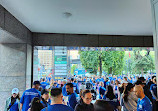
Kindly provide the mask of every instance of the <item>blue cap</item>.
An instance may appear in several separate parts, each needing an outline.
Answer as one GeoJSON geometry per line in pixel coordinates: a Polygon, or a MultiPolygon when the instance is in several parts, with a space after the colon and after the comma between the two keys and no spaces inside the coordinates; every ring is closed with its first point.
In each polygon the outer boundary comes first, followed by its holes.
{"type": "Polygon", "coordinates": [[[41,85],[40,82],[41,81],[34,81],[33,84],[34,85],[38,84],[41,85]]]}

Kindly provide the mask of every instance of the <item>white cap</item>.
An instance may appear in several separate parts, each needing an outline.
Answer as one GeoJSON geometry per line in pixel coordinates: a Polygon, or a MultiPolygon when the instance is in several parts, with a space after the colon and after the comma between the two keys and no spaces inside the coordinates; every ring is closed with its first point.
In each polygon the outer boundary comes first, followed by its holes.
{"type": "Polygon", "coordinates": [[[90,80],[91,79],[87,78],[86,82],[90,82],[90,80]]]}
{"type": "Polygon", "coordinates": [[[127,81],[123,80],[122,79],[122,83],[129,83],[127,81]]]}
{"type": "Polygon", "coordinates": [[[44,88],[47,89],[51,88],[50,87],[50,85],[48,85],[44,88]]]}
{"type": "Polygon", "coordinates": [[[12,94],[15,94],[13,93],[18,94],[19,93],[19,89],[17,88],[13,88],[12,90],[12,94]]]}

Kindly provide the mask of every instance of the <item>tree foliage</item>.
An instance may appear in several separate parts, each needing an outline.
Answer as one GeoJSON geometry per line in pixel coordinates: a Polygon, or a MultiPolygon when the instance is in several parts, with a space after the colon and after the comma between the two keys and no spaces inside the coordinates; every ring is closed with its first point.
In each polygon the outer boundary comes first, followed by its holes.
{"type": "Polygon", "coordinates": [[[71,74],[74,74],[74,70],[78,67],[77,66],[76,64],[72,66],[71,69],[71,74]]]}
{"type": "Polygon", "coordinates": [[[98,52],[96,51],[79,51],[80,57],[81,62],[85,69],[89,71],[91,73],[97,74],[95,73],[97,73],[98,65],[98,52]]]}
{"type": "Polygon", "coordinates": [[[124,66],[123,61],[125,52],[123,51],[105,51],[102,53],[103,63],[103,70],[107,72],[109,74],[113,74],[118,75],[116,74],[121,74],[123,69],[123,64],[124,66]]]}
{"type": "Polygon", "coordinates": [[[86,70],[93,69],[89,72],[92,73],[96,74],[100,63],[100,60],[98,59],[101,59],[101,64],[103,71],[107,72],[109,74],[121,74],[121,73],[123,69],[123,63],[124,53],[125,55],[124,51],[81,51],[79,52],[80,56],[80,59],[82,64],[86,70]]]}
{"type": "Polygon", "coordinates": [[[102,70],[100,71],[104,71],[108,74],[113,74],[117,75],[118,74],[122,74],[122,72],[126,72],[126,74],[138,74],[142,73],[142,74],[146,73],[150,71],[150,72],[154,72],[155,71],[154,58],[154,53],[148,50],[142,51],[139,50],[141,49],[135,49],[137,50],[129,51],[79,51],[80,57],[81,62],[83,67],[90,73],[97,74],[97,72],[100,66],[102,70]]]}
{"type": "Polygon", "coordinates": [[[133,73],[139,73],[143,74],[148,72],[146,71],[153,70],[155,69],[153,59],[150,54],[150,51],[146,51],[146,54],[144,55],[141,54],[140,51],[134,51],[134,58],[132,63],[132,67],[133,73]]]}

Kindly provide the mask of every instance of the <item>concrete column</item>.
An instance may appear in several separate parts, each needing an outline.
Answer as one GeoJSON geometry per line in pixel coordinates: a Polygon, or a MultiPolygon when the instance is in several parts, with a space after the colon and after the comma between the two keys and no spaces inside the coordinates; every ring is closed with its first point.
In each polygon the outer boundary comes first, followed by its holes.
{"type": "MultiPolygon", "coordinates": [[[[157,85],[158,83],[158,0],[151,0],[151,5],[152,13],[153,27],[153,33],[154,43],[155,57],[155,66],[157,77],[156,75],[157,79],[157,85]]],[[[158,87],[157,89],[157,96],[158,94],[158,87]]]]}
{"type": "Polygon", "coordinates": [[[26,88],[26,80],[25,76],[26,72],[25,68],[26,58],[26,45],[24,44],[0,44],[0,77],[0,96],[2,101],[0,101],[0,109],[3,109],[4,107],[6,98],[8,98],[11,94],[11,90],[16,87],[17,88],[19,89],[21,94],[26,88]]]}
{"type": "Polygon", "coordinates": [[[32,55],[32,44],[31,46],[32,40],[31,41],[32,33],[21,23],[12,15],[7,11],[0,5],[0,95],[1,99],[0,104],[0,111],[3,111],[4,109],[6,99],[11,96],[11,93],[12,89],[16,87],[17,88],[20,90],[20,95],[22,95],[23,91],[31,87],[31,81],[32,55]]]}

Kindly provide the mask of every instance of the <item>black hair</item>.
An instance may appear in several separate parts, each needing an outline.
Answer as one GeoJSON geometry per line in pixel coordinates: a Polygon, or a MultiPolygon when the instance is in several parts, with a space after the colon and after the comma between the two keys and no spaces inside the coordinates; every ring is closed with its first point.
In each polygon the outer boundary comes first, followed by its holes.
{"type": "Polygon", "coordinates": [[[62,91],[62,89],[58,88],[52,88],[51,91],[51,96],[56,97],[60,95],[61,95],[62,91]]]}
{"type": "Polygon", "coordinates": [[[127,77],[124,77],[124,79],[127,79],[127,77]]]}
{"type": "Polygon", "coordinates": [[[45,81],[45,78],[42,78],[42,81],[45,81]]]}
{"type": "Polygon", "coordinates": [[[82,95],[84,98],[87,93],[91,93],[91,91],[89,90],[84,90],[82,93],[82,95]]]}
{"type": "Polygon", "coordinates": [[[74,81],[74,78],[71,78],[71,81],[74,81]]]}
{"type": "Polygon", "coordinates": [[[30,111],[41,111],[44,107],[40,101],[41,100],[37,97],[36,97],[32,99],[31,104],[30,111]]]}
{"type": "Polygon", "coordinates": [[[142,81],[138,80],[135,82],[135,85],[139,85],[143,84],[142,81]]]}
{"type": "Polygon", "coordinates": [[[145,81],[145,78],[144,77],[140,77],[137,79],[143,82],[145,81]]]}
{"type": "MultiPolygon", "coordinates": [[[[18,93],[15,99],[21,100],[20,99],[20,94],[18,93]]],[[[14,99],[13,95],[12,97],[11,95],[11,102],[12,100],[13,99],[14,99]]]]}
{"type": "Polygon", "coordinates": [[[50,93],[45,89],[44,88],[41,92],[41,95],[43,95],[47,93],[50,93]]]}
{"type": "Polygon", "coordinates": [[[114,95],[113,89],[111,85],[109,85],[108,87],[107,85],[107,90],[108,90],[106,94],[106,97],[110,99],[110,100],[114,100],[112,99],[116,98],[115,93],[114,95]]]}
{"type": "Polygon", "coordinates": [[[67,85],[71,87],[72,89],[73,85],[72,83],[68,83],[67,82],[66,87],[67,85]]]}
{"type": "Polygon", "coordinates": [[[113,107],[111,105],[108,101],[102,100],[97,100],[94,104],[94,110],[97,111],[108,111],[106,110],[110,111],[114,111],[113,107]]]}
{"type": "Polygon", "coordinates": [[[124,95],[123,98],[125,102],[128,102],[129,91],[135,86],[131,83],[128,83],[128,84],[125,89],[124,91],[124,95]]]}
{"type": "Polygon", "coordinates": [[[153,79],[157,76],[152,76],[152,80],[153,79]]]}

